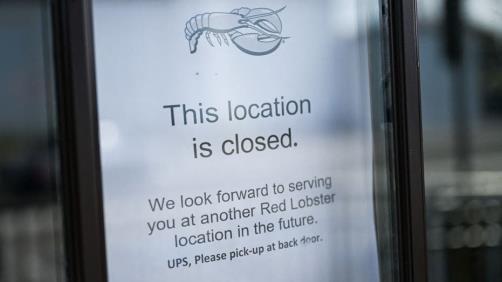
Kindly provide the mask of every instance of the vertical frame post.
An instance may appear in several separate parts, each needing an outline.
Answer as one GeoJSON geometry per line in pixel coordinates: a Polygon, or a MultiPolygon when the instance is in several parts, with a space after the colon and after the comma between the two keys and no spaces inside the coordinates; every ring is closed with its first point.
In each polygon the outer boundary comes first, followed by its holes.
{"type": "Polygon", "coordinates": [[[395,176],[397,197],[398,237],[400,253],[400,281],[421,282],[427,281],[427,261],[424,187],[422,137],[421,111],[420,81],[418,47],[417,20],[416,0],[389,0],[390,18],[391,62],[392,76],[391,83],[392,91],[394,144],[395,158],[395,176]]]}
{"type": "Polygon", "coordinates": [[[58,100],[58,106],[63,186],[62,192],[63,200],[66,246],[68,265],[68,280],[80,282],[103,282],[107,280],[105,249],[104,223],[101,178],[97,113],[93,34],[92,29],[92,9],[90,0],[54,0],[52,4],[58,100]]]}

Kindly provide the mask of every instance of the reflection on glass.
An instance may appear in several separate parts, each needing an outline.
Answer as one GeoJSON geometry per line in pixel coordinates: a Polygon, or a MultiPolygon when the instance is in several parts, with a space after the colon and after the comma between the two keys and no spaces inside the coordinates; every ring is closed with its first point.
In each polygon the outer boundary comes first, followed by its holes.
{"type": "Polygon", "coordinates": [[[463,1],[449,0],[419,0],[422,104],[427,205],[429,275],[430,281],[478,282],[491,281],[502,281],[502,269],[499,264],[502,259],[502,39],[502,2],[495,0],[467,0],[463,1]]]}
{"type": "Polygon", "coordinates": [[[54,92],[51,61],[49,8],[48,1],[17,1],[0,1],[0,231],[0,281],[19,281],[44,282],[63,281],[62,228],[60,217],[60,206],[57,200],[57,142],[55,137],[54,92]]]}

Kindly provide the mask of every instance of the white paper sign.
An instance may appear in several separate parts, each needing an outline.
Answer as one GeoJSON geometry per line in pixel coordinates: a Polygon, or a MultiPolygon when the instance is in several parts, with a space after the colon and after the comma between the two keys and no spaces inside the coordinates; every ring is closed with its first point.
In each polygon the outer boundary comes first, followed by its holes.
{"type": "Polygon", "coordinates": [[[94,19],[107,253],[109,282],[154,281],[378,281],[378,263],[373,208],[372,147],[367,54],[365,32],[358,23],[358,6],[344,1],[212,1],[163,0],[157,1],[95,1],[94,19]]]}

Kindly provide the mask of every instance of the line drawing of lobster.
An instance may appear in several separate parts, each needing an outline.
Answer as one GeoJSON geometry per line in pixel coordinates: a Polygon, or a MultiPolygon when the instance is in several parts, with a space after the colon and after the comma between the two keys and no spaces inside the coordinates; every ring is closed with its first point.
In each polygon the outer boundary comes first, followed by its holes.
{"type": "Polygon", "coordinates": [[[229,46],[228,36],[230,40],[237,48],[246,53],[251,55],[260,56],[269,54],[275,51],[288,37],[281,36],[282,28],[282,22],[278,14],[286,8],[286,6],[278,10],[274,10],[267,8],[256,8],[252,9],[245,7],[235,9],[230,12],[215,12],[199,14],[195,15],[186,22],[185,29],[185,36],[189,43],[190,54],[196,53],[200,35],[205,34],[206,39],[211,46],[215,47],[211,38],[212,35],[217,41],[220,46],[222,46],[222,42],[229,46]]]}

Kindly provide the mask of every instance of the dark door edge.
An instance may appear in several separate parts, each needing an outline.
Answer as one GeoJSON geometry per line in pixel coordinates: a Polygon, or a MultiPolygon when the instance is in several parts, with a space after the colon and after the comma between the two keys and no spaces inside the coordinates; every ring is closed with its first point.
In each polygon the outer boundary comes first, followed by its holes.
{"type": "Polygon", "coordinates": [[[54,43],[56,66],[59,135],[61,150],[61,165],[63,180],[62,190],[63,198],[63,213],[65,229],[65,238],[68,281],[103,282],[107,281],[104,228],[104,219],[102,199],[100,158],[99,147],[94,56],[94,48],[92,26],[92,9],[90,0],[54,0],[52,4],[53,15],[54,43]]]}
{"type": "Polygon", "coordinates": [[[393,121],[394,149],[396,157],[394,166],[396,181],[398,229],[398,240],[400,256],[400,281],[421,282],[427,281],[427,260],[425,214],[425,208],[422,137],[420,85],[416,0],[389,0],[390,15],[391,65],[391,80],[393,113],[393,121]]]}

